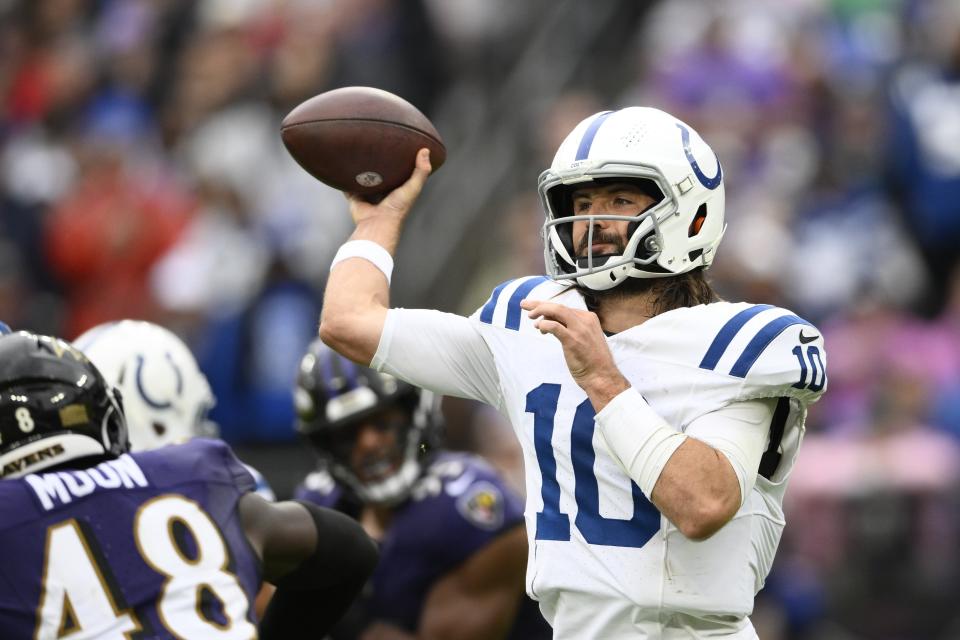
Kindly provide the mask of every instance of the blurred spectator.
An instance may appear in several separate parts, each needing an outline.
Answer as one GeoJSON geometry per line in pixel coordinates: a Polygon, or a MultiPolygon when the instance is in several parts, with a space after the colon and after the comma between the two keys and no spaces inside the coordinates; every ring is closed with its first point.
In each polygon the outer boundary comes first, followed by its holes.
{"type": "Polygon", "coordinates": [[[79,173],[77,181],[52,210],[46,220],[45,240],[48,259],[52,269],[63,284],[67,301],[67,314],[64,335],[75,336],[94,325],[120,317],[154,319],[160,313],[147,285],[150,270],[158,258],[172,245],[183,229],[194,207],[192,199],[162,167],[132,167],[123,154],[122,146],[91,133],[77,146],[79,173]]]}
{"type": "Polygon", "coordinates": [[[948,279],[960,261],[960,129],[960,5],[950,0],[940,0],[925,5],[926,13],[921,32],[930,36],[931,49],[921,59],[905,63],[898,71],[891,86],[890,94],[892,123],[887,157],[890,189],[925,260],[932,285],[931,295],[921,310],[931,316],[943,308],[947,293],[948,279]]]}
{"type": "MultiPolygon", "coordinates": [[[[282,116],[304,99],[337,85],[368,84],[394,91],[423,109],[446,135],[450,160],[428,185],[434,229],[457,264],[432,259],[404,277],[434,283],[428,293],[472,311],[496,282],[543,268],[536,232],[543,220],[529,180],[549,164],[558,133],[606,104],[647,103],[681,114],[709,140],[722,160],[728,187],[727,215],[738,220],[709,275],[725,297],[781,303],[822,326],[831,352],[829,392],[811,414],[795,480],[798,499],[787,516],[805,520],[787,539],[754,618],[762,638],[960,638],[948,601],[960,584],[953,544],[960,534],[957,505],[960,428],[960,6],[956,0],[703,0],[566,2],[486,0],[0,0],[0,318],[19,328],[70,337],[99,322],[126,317],[159,320],[189,340],[221,401],[216,410],[228,439],[249,444],[272,443],[283,462],[264,466],[286,471],[292,442],[290,389],[299,355],[315,334],[320,291],[332,254],[352,229],[343,196],[312,179],[288,156],[277,133],[282,116]]],[[[486,454],[510,476],[520,463],[499,418],[465,403],[453,404],[463,414],[450,443],[486,454]]]]}
{"type": "Polygon", "coordinates": [[[318,294],[312,287],[292,276],[281,260],[269,267],[264,285],[248,305],[236,310],[211,317],[198,342],[198,359],[219,402],[211,411],[211,418],[220,425],[222,437],[229,442],[242,443],[295,441],[296,434],[292,427],[294,416],[290,393],[297,373],[297,365],[307,345],[316,335],[320,308],[318,294]]]}
{"type": "Polygon", "coordinates": [[[955,616],[952,586],[960,579],[954,540],[960,523],[953,503],[960,470],[960,447],[953,439],[916,419],[922,413],[924,389],[918,380],[896,375],[878,385],[873,414],[875,433],[861,438],[808,434],[790,486],[794,495],[790,516],[805,521],[804,534],[784,541],[786,556],[771,579],[773,593],[779,595],[801,638],[825,638],[824,620],[828,618],[854,636],[881,640],[912,637],[937,638],[955,616]]]}

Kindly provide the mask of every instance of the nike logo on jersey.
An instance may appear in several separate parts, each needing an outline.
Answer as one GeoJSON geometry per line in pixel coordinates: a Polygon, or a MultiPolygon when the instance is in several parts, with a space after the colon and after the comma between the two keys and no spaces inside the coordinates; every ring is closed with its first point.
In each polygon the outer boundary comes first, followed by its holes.
{"type": "Polygon", "coordinates": [[[801,344],[806,344],[812,342],[816,340],[821,336],[817,335],[809,336],[805,336],[802,329],[799,334],[799,340],[801,344]]]}

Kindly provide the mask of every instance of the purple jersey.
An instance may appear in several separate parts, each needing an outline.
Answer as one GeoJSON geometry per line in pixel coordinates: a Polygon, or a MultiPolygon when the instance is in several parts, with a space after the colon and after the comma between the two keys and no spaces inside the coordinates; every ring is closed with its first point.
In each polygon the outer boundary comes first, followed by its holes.
{"type": "MultiPolygon", "coordinates": [[[[410,498],[396,509],[389,527],[380,543],[380,559],[366,595],[364,618],[384,620],[411,632],[415,631],[427,595],[436,582],[502,533],[523,523],[523,502],[482,458],[468,454],[445,452],[436,457],[412,490],[410,498]]],[[[312,473],[295,491],[295,497],[357,516],[360,506],[324,470],[312,473]]],[[[523,623],[526,638],[549,637],[549,629],[532,600],[527,602],[517,623],[523,623]]]]}
{"type": "Polygon", "coordinates": [[[130,454],[83,469],[63,469],[0,481],[0,544],[5,564],[0,583],[0,627],[3,638],[103,638],[252,638],[256,632],[252,603],[260,585],[260,565],[242,530],[236,507],[240,496],[254,488],[254,480],[222,441],[197,439],[184,444],[130,454]]]}

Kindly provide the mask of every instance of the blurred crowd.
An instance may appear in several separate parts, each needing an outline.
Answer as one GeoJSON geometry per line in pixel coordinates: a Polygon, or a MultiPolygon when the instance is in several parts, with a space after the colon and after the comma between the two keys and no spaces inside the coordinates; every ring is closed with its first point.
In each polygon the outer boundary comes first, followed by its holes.
{"type": "Polygon", "coordinates": [[[708,13],[699,2],[664,2],[647,23],[637,51],[643,70],[624,100],[658,103],[690,120],[717,149],[728,177],[729,233],[714,276],[729,298],[777,302],[816,322],[824,332],[830,358],[829,392],[814,410],[787,497],[791,523],[762,605],[774,603],[768,633],[815,638],[957,638],[960,630],[954,595],[960,582],[960,511],[960,219],[960,3],[912,0],[837,0],[830,2],[725,3],[708,13]]]}
{"type": "MultiPolygon", "coordinates": [[[[565,78],[550,101],[527,95],[509,96],[526,116],[502,121],[512,139],[508,179],[498,167],[445,168],[434,180],[471,195],[476,183],[500,177],[485,204],[480,236],[448,240],[460,250],[457,311],[472,312],[500,280],[543,271],[535,180],[572,124],[595,111],[633,104],[659,106],[690,122],[719,153],[727,182],[729,230],[711,274],[723,297],[781,304],[822,327],[829,352],[829,392],[815,408],[787,498],[791,525],[754,619],[763,638],[947,639],[960,637],[960,617],[953,602],[960,583],[960,128],[960,3],[955,0],[666,0],[651,3],[605,0],[588,3],[614,20],[579,57],[577,73],[565,73],[563,56],[547,56],[539,78],[565,78]]],[[[315,331],[326,267],[351,227],[342,195],[314,181],[287,156],[278,136],[279,121],[295,104],[321,91],[344,85],[372,85],[410,99],[448,132],[535,50],[542,32],[555,49],[578,46],[576,26],[550,23],[576,2],[509,3],[503,0],[0,0],[0,318],[12,326],[71,338],[97,323],[128,316],[169,326],[192,345],[219,401],[213,415],[227,440],[238,443],[295,443],[290,393],[299,359],[315,331]]],[[[449,403],[448,432],[451,445],[482,452],[515,476],[519,459],[503,421],[483,408],[449,403]]],[[[452,161],[466,135],[447,137],[452,161]]],[[[447,217],[463,205],[451,197],[447,217]]]]}

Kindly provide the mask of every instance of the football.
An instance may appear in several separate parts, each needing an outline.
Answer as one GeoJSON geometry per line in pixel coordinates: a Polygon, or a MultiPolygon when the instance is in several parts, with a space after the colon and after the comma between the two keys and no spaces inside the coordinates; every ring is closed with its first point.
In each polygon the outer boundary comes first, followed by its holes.
{"type": "Polygon", "coordinates": [[[389,92],[371,87],[354,86],[335,89],[310,98],[293,109],[281,123],[281,136],[286,149],[302,168],[315,178],[334,188],[367,196],[382,196],[405,182],[413,171],[417,150],[429,147],[432,167],[435,172],[446,160],[446,148],[436,128],[424,114],[407,101],[389,92]]]}

